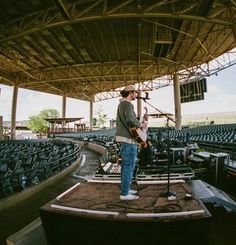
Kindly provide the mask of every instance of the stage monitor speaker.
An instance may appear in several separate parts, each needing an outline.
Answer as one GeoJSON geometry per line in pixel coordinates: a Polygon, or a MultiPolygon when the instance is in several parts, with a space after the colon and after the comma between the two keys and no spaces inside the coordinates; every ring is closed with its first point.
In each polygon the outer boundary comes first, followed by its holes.
{"type": "Polygon", "coordinates": [[[170,164],[177,165],[184,164],[186,159],[186,149],[184,148],[170,148],[170,164]]]}
{"type": "Polygon", "coordinates": [[[213,153],[215,154],[210,154],[210,161],[209,182],[214,185],[218,187],[224,184],[225,170],[226,172],[225,166],[228,165],[230,159],[230,155],[226,153],[213,153]]]}

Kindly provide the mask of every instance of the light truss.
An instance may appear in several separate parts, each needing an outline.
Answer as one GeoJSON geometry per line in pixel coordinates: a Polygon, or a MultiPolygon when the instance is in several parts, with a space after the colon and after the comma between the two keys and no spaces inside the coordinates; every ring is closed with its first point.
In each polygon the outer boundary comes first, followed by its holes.
{"type": "MultiPolygon", "coordinates": [[[[181,84],[190,82],[191,81],[216,74],[223,70],[228,68],[236,64],[236,48],[216,58],[208,63],[203,64],[190,68],[181,70],[177,72],[181,84]]],[[[147,81],[140,83],[136,83],[137,90],[142,92],[147,91],[151,91],[159,89],[168,86],[173,85],[172,75],[166,75],[151,81],[147,81]]],[[[112,91],[100,93],[95,95],[95,102],[106,100],[111,98],[115,98],[120,96],[120,92],[123,87],[122,87],[112,92],[112,91]]]]}
{"type": "Polygon", "coordinates": [[[178,72],[181,82],[185,83],[191,80],[196,78],[196,79],[204,77],[208,77],[215,74],[236,64],[236,48],[235,48],[227,52],[216,58],[207,63],[201,64],[178,72]]]}
{"type": "MultiPolygon", "coordinates": [[[[53,0],[40,2],[43,10],[36,10],[32,3],[22,4],[24,14],[15,20],[15,15],[10,12],[6,14],[6,22],[0,26],[0,82],[9,85],[16,85],[23,88],[79,99],[99,101],[119,96],[120,89],[128,84],[136,84],[138,91],[150,91],[172,85],[172,75],[178,73],[181,83],[202,77],[207,77],[235,64],[235,49],[222,55],[221,54],[235,47],[235,22],[236,14],[234,1],[218,0],[208,4],[203,0],[184,1],[180,0],[141,1],[133,0],[126,0],[114,1],[110,0],[76,1],[53,0]]],[[[10,6],[13,2],[8,5],[16,11],[15,6],[10,6]]]]}

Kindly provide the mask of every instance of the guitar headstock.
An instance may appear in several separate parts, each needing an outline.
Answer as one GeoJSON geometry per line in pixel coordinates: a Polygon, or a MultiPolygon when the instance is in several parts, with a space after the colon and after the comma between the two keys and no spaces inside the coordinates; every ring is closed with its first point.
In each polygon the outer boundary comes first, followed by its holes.
{"type": "Polygon", "coordinates": [[[144,107],[145,113],[144,112],[145,115],[148,114],[148,110],[146,106],[144,107]]]}
{"type": "Polygon", "coordinates": [[[148,121],[148,110],[146,106],[144,108],[145,112],[143,116],[144,121],[148,121]]]}

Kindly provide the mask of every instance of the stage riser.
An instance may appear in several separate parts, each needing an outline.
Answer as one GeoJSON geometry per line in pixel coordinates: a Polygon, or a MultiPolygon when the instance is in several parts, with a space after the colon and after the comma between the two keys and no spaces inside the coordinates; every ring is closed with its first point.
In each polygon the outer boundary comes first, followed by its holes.
{"type": "Polygon", "coordinates": [[[157,222],[153,221],[145,222],[135,222],[134,220],[126,222],[122,221],[104,220],[102,219],[86,218],[73,215],[68,212],[62,213],[64,212],[53,211],[55,212],[41,210],[41,216],[44,228],[48,239],[51,244],[99,244],[103,245],[107,244],[111,245],[116,244],[142,244],[146,245],[155,244],[182,244],[180,245],[189,244],[207,244],[207,240],[209,227],[209,218],[199,220],[189,221],[157,222]]]}

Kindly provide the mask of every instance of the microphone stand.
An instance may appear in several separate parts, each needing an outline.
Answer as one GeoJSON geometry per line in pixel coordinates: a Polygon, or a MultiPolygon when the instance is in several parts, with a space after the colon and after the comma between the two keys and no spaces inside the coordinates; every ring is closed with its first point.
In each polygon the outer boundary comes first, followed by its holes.
{"type": "Polygon", "coordinates": [[[166,118],[167,120],[166,127],[167,125],[167,151],[168,163],[167,167],[168,167],[167,173],[168,177],[167,186],[167,192],[160,193],[162,197],[167,197],[169,201],[170,200],[175,200],[176,198],[176,192],[174,192],[170,191],[170,144],[169,127],[169,121],[171,121],[175,123],[175,120],[170,117],[169,115],[164,113],[160,110],[151,104],[146,101],[149,98],[142,98],[144,102],[153,108],[160,113],[160,115],[166,118]]]}

